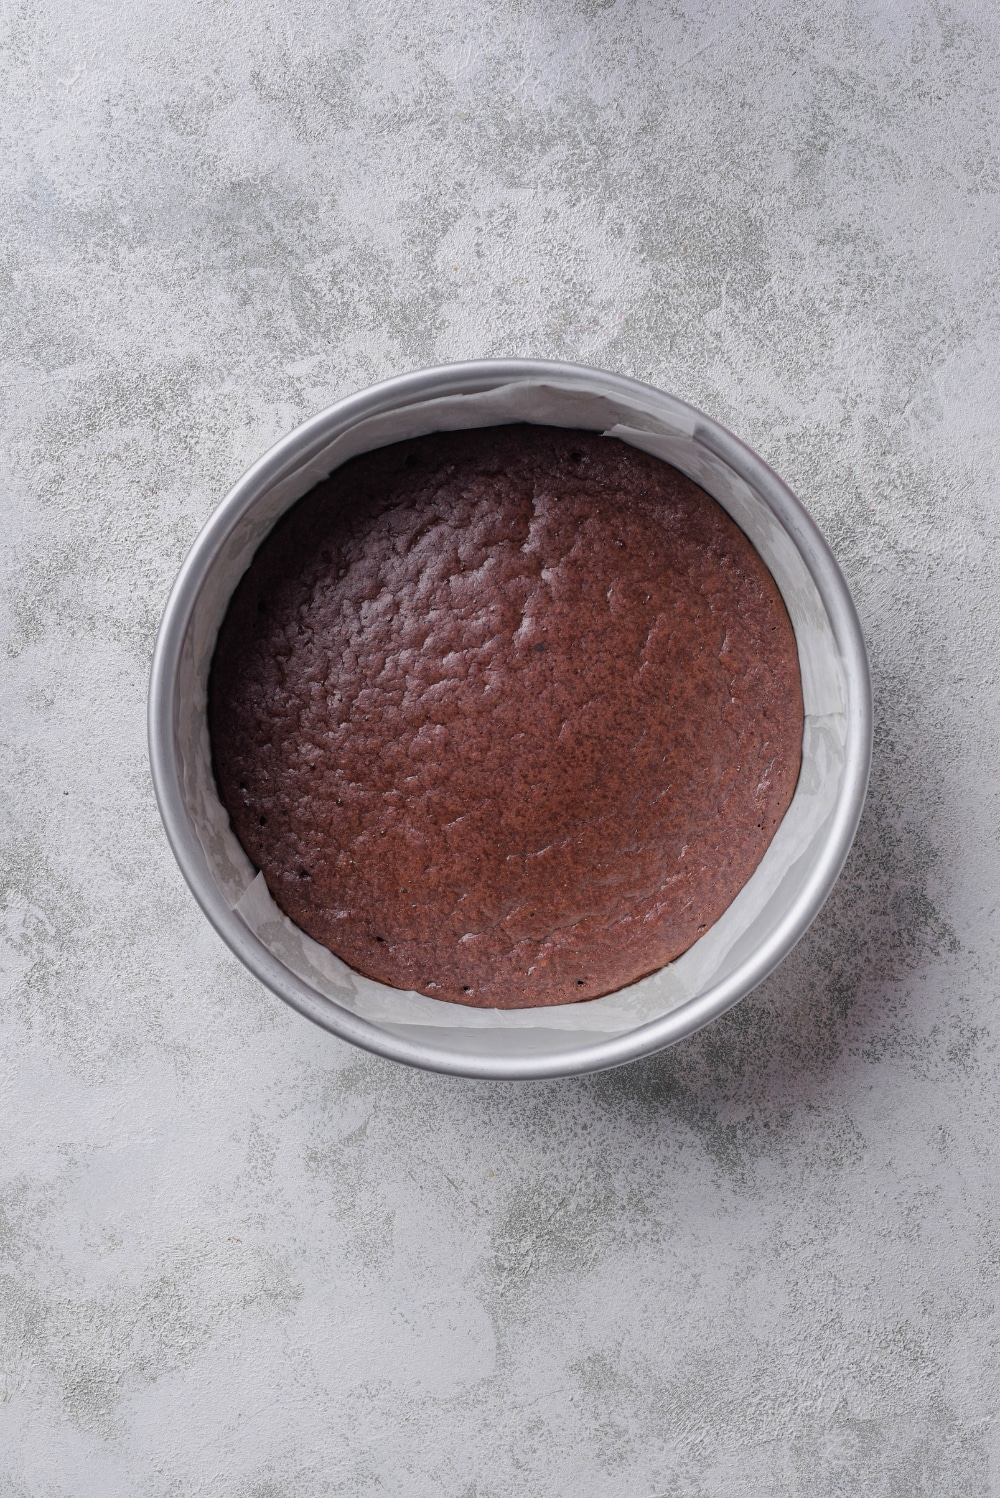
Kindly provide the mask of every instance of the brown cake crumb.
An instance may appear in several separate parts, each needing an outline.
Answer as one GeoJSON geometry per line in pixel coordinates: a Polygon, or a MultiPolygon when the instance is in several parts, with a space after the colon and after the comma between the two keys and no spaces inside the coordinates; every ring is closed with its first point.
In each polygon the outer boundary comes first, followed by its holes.
{"type": "Polygon", "coordinates": [[[800,767],[803,705],[795,637],[777,586],[751,543],[716,502],[673,467],[620,441],[585,431],[519,425],[428,435],[353,459],[298,503],[265,540],[234,594],[220,633],[209,685],[209,719],[217,784],[237,836],[285,914],[359,972],[394,986],[473,1006],[515,1008],[585,1001],[625,986],[679,956],[721,915],[758,865],[792,797],[800,767]]]}

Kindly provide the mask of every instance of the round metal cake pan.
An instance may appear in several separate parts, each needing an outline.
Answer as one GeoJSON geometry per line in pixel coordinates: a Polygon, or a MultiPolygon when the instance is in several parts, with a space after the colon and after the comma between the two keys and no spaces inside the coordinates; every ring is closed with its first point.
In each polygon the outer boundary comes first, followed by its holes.
{"type": "MultiPolygon", "coordinates": [[[[848,587],[823,536],[795,496],[763,460],[718,423],[675,397],[619,375],[559,362],[528,360],[484,360],[419,371],[386,381],[336,403],[283,438],[241,478],[198,535],[168,598],[155,649],[148,697],[151,775],[166,833],[185,878],[205,914],[232,951],[262,983],[297,1011],[346,1041],[401,1063],[457,1075],[499,1079],[559,1077],[607,1069],[665,1048],[712,1021],[753,990],[784,958],[807,930],[838,878],[857,829],[868,782],[872,739],[872,704],[869,668],[860,624],[848,587]],[[675,461],[708,489],[744,498],[790,576],[801,574],[809,599],[798,635],[804,685],[826,653],[839,685],[836,713],[815,721],[835,725],[836,763],[822,756],[811,765],[812,790],[824,793],[823,820],[804,852],[779,870],[762,917],[748,924],[728,950],[724,971],[642,1023],[597,1033],[563,1015],[560,1027],[547,1031],[540,1011],[536,1029],[505,1029],[507,1017],[525,1012],[490,1012],[496,1022],[468,1029],[460,1016],[435,1025],[370,1019],[296,971],[266,925],[255,931],[235,908],[232,859],[217,852],[217,839],[233,839],[205,765],[211,764],[203,699],[211,648],[226,604],[253,551],[282,513],[326,474],[325,453],[347,442],[358,452],[396,439],[367,440],[363,434],[383,421],[408,422],[423,431],[515,420],[554,420],[565,426],[637,429],[637,446],[674,442],[683,456],[675,461]],[[455,397],[524,401],[546,392],[547,415],[455,420],[435,417],[455,397]],[[559,418],[560,402],[590,402],[598,422],[559,418]]],[[[633,991],[620,991],[624,1015],[633,991]]],[[[405,1009],[407,996],[390,992],[405,1009]]]]}

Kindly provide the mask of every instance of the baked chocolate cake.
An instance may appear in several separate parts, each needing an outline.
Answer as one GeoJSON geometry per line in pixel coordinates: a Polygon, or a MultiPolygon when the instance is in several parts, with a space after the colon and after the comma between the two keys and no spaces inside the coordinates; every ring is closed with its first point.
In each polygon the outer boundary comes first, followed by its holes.
{"type": "Polygon", "coordinates": [[[793,630],[775,582],[751,543],[716,502],[674,467],[618,440],[583,431],[517,425],[429,435],[354,458],[300,501],[267,537],[237,588],[220,631],[209,684],[209,720],[217,784],[236,834],[284,913],[358,972],[397,987],[474,1007],[530,1007],[588,1000],[627,985],[679,956],[719,917],[756,868],[792,798],[800,766],[804,706],[793,630]]]}

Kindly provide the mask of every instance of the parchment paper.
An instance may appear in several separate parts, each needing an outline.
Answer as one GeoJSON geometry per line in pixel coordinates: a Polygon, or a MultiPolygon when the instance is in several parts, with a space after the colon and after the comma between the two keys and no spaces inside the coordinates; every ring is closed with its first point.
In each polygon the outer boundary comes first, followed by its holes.
{"type": "Polygon", "coordinates": [[[694,424],[683,415],[669,429],[660,416],[565,383],[519,381],[490,392],[417,403],[364,420],[281,475],[233,532],[197,602],[189,628],[182,666],[178,730],[189,809],[219,884],[237,915],[294,973],[355,1014],[398,1030],[447,1027],[486,1043],[484,1032],[531,1031],[538,1050],[632,1029],[676,1008],[731,972],[780,920],[821,848],[843,770],[846,735],[845,680],[835,639],[818,593],[795,546],[767,505],[716,456],[698,442],[694,424]],[[513,1011],[475,1009],[392,988],[360,976],[295,926],[278,908],[232,832],[213,783],[205,707],[208,673],[217,632],[234,587],[277,517],[318,482],[354,455],[425,433],[523,421],[596,430],[668,460],[705,488],[743,529],[767,563],[787,604],[799,651],[806,713],[802,769],[793,801],[756,872],[717,923],[675,963],[612,996],[586,1002],[513,1011]]]}

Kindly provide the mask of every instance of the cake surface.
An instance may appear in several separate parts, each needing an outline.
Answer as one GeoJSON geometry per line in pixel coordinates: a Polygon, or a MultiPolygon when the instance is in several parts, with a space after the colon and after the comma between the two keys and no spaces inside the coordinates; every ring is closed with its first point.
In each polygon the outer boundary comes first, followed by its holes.
{"type": "Polygon", "coordinates": [[[612,992],[676,959],[718,918],[755,870],[792,798],[800,766],[804,706],[794,634],[774,579],[746,537],[716,502],[672,466],[620,441],[589,432],[518,424],[425,436],[352,459],[297,504],[266,539],[235,591],[219,635],[209,683],[209,721],[216,781],[236,835],[286,915],[362,975],[464,1005],[510,1008],[578,1002],[612,992]]]}

